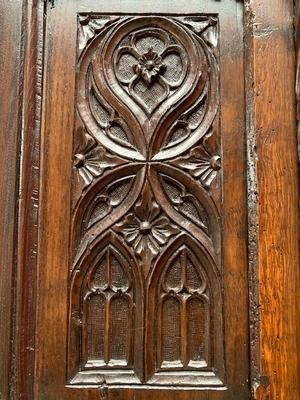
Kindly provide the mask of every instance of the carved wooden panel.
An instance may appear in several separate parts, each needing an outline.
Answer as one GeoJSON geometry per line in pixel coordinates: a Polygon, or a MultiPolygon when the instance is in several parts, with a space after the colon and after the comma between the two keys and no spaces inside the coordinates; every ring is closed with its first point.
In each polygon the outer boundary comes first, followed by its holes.
{"type": "Polygon", "coordinates": [[[221,155],[219,122],[218,19],[212,16],[128,16],[79,14],[78,19],[77,85],[75,104],[74,149],[71,246],[73,254],[70,268],[68,370],[69,383],[79,385],[106,385],[217,386],[224,383],[223,317],[221,247],[221,155]]]}

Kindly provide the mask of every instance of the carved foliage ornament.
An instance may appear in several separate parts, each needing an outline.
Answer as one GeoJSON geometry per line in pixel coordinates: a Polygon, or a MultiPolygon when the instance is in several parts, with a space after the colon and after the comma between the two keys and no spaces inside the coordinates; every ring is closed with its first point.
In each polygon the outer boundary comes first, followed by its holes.
{"type": "Polygon", "coordinates": [[[72,234],[73,262],[70,278],[70,316],[78,316],[70,320],[70,343],[68,351],[68,371],[70,382],[75,384],[104,383],[134,384],[151,383],[160,384],[160,370],[167,372],[177,368],[178,375],[164,375],[162,382],[173,385],[177,378],[182,386],[196,385],[185,372],[192,369],[204,384],[221,385],[223,370],[213,360],[222,360],[222,345],[216,345],[216,340],[222,342],[222,331],[220,289],[220,231],[218,208],[221,164],[218,125],[218,21],[216,17],[102,16],[79,15],[76,121],[74,140],[73,226],[72,234]],[[184,351],[177,338],[179,325],[189,344],[184,351]],[[145,351],[142,343],[147,343],[145,364],[135,355],[145,351]],[[203,369],[211,371],[211,382],[201,374],[203,369]],[[212,289],[215,297],[214,306],[210,306],[210,293],[212,289]],[[154,323],[154,311],[159,309],[159,319],[154,323]],[[116,368],[125,370],[120,376],[112,371],[116,368]],[[119,336],[118,343],[113,339],[116,328],[119,336]],[[117,314],[116,309],[122,310],[122,316],[117,314]],[[146,310],[135,314],[134,309],[146,310]]]}
{"type": "Polygon", "coordinates": [[[119,81],[126,89],[131,97],[133,97],[141,106],[150,118],[156,107],[164,101],[169,96],[171,91],[180,86],[187,72],[187,56],[184,50],[180,45],[172,43],[170,36],[166,31],[155,28],[151,29],[141,29],[131,35],[129,45],[121,45],[116,55],[115,66],[116,74],[119,81]]]}
{"type": "Polygon", "coordinates": [[[144,268],[144,273],[146,277],[148,273],[148,269],[151,265],[152,259],[158,256],[161,251],[162,246],[166,245],[171,237],[179,233],[180,231],[178,227],[170,222],[170,220],[161,212],[161,208],[155,200],[151,191],[149,183],[147,181],[141,194],[141,198],[136,204],[134,208],[134,212],[127,215],[125,219],[115,225],[114,230],[121,233],[124,237],[127,243],[132,247],[134,251],[141,260],[144,268]]]}

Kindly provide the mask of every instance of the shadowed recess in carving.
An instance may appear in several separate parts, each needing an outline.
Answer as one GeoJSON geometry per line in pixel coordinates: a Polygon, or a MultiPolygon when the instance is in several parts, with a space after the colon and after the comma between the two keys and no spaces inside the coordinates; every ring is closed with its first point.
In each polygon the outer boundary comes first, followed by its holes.
{"type": "Polygon", "coordinates": [[[116,73],[118,80],[123,84],[130,95],[136,99],[146,112],[150,115],[163,100],[168,97],[169,93],[181,84],[185,76],[187,69],[187,55],[176,39],[163,30],[158,28],[138,30],[122,41],[118,50],[115,63],[116,73]]]}
{"type": "Polygon", "coordinates": [[[165,175],[161,174],[162,187],[163,187],[168,197],[176,210],[181,213],[201,227],[206,233],[209,233],[209,219],[206,211],[193,194],[187,192],[187,190],[185,186],[174,179],[165,175]]]}
{"type": "Polygon", "coordinates": [[[182,246],[167,263],[160,282],[160,288],[157,293],[160,299],[158,308],[160,317],[157,322],[158,341],[158,346],[160,346],[158,353],[157,367],[164,369],[181,368],[199,368],[208,366],[210,336],[209,319],[209,292],[203,269],[196,257],[187,246],[182,246]]]}
{"type": "Polygon", "coordinates": [[[221,200],[221,185],[213,185],[220,180],[220,146],[218,120],[218,18],[208,16],[108,16],[80,14],[78,21],[78,63],[74,141],[74,169],[72,231],[72,267],[70,271],[70,297],[68,361],[69,383],[76,385],[125,385],[200,386],[221,385],[224,374],[223,351],[221,240],[220,214],[214,199],[221,200]]]}
{"type": "Polygon", "coordinates": [[[84,306],[85,310],[83,322],[83,340],[87,341],[86,346],[87,356],[83,350],[83,360],[87,360],[85,367],[102,367],[120,365],[124,365],[128,366],[132,361],[132,351],[131,340],[133,321],[132,306],[133,298],[132,289],[133,291],[132,283],[125,269],[127,266],[123,264],[122,255],[110,244],[102,253],[100,259],[89,278],[87,292],[84,297],[84,306]],[[118,335],[114,334],[118,331],[118,335]]]}
{"type": "Polygon", "coordinates": [[[84,222],[84,226],[88,229],[93,225],[101,220],[112,212],[115,207],[119,206],[129,193],[132,187],[135,177],[131,176],[128,176],[117,180],[109,185],[99,194],[95,197],[87,209],[83,220],[84,222]]]}

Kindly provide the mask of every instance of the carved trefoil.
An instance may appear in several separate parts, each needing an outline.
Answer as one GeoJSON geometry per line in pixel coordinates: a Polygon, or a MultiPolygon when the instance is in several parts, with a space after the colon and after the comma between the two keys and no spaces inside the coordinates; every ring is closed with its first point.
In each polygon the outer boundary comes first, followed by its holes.
{"type": "Polygon", "coordinates": [[[69,385],[140,385],[196,387],[223,386],[224,380],[223,317],[221,247],[221,175],[218,80],[218,19],[214,16],[107,16],[84,14],[78,16],[78,48],[77,89],[75,102],[74,155],[72,197],[72,217],[69,308],[68,375],[69,385]]]}

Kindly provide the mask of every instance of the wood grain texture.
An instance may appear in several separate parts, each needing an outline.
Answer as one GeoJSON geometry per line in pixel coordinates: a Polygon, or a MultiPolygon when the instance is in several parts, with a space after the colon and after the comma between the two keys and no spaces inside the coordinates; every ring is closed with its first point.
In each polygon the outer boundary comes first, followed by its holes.
{"type": "MultiPolygon", "coordinates": [[[[218,129],[222,132],[224,160],[223,173],[226,184],[221,197],[220,186],[216,186],[208,199],[201,185],[208,191],[220,167],[218,155],[209,140],[201,142],[202,136],[195,140],[193,129],[181,120],[180,130],[167,131],[176,115],[173,99],[180,104],[181,96],[186,96],[186,102],[179,107],[178,118],[194,103],[187,96],[197,68],[203,68],[203,75],[195,75],[194,90],[201,91],[206,78],[204,55],[192,63],[191,73],[186,79],[186,86],[172,82],[169,88],[159,79],[169,61],[162,55],[160,60],[151,49],[140,50],[137,66],[130,68],[146,86],[160,83],[166,88],[165,101],[169,108],[160,100],[156,105],[151,97],[143,97],[136,87],[128,88],[124,78],[122,93],[126,93],[126,109],[113,69],[107,60],[113,60],[118,47],[106,38],[99,56],[91,58],[95,85],[87,72],[84,45],[90,40],[92,47],[101,37],[96,2],[77,5],[66,1],[48,10],[46,44],[42,166],[42,201],[41,228],[40,249],[39,294],[37,332],[36,398],[50,399],[54,397],[75,399],[85,395],[97,397],[97,390],[84,388],[94,380],[107,398],[172,398],[176,392],[177,399],[233,399],[236,395],[245,400],[249,395],[248,376],[248,348],[246,228],[246,211],[244,115],[244,82],[242,6],[232,9],[230,1],[218,4],[213,1],[200,7],[196,1],[184,8],[187,14],[220,13],[220,25],[226,34],[220,44],[220,76],[222,88],[219,99],[223,112],[220,126],[215,127],[218,139],[218,129]],[[187,241],[175,236],[188,230],[189,237],[195,236],[211,260],[224,258],[225,346],[227,365],[226,388],[205,390],[210,381],[198,391],[189,374],[181,374],[193,356],[186,340],[176,347],[176,326],[164,319],[160,329],[156,329],[156,288],[161,284],[163,297],[169,295],[167,287],[158,274],[149,288],[149,316],[145,323],[138,323],[136,333],[142,335],[144,324],[148,329],[146,364],[143,360],[140,340],[135,340],[137,351],[125,360],[129,367],[133,361],[140,379],[132,389],[121,388],[127,382],[115,376],[116,385],[103,381],[89,373],[90,366],[97,365],[109,371],[111,348],[115,348],[109,336],[110,328],[106,319],[104,323],[105,338],[103,342],[92,339],[91,333],[100,327],[97,317],[86,325],[89,336],[84,332],[83,360],[97,349],[98,360],[88,359],[86,364],[78,363],[80,347],[77,335],[87,318],[76,307],[69,317],[71,337],[71,377],[80,367],[82,374],[65,386],[66,365],[67,305],[68,290],[73,291],[70,303],[80,304],[80,293],[101,293],[100,276],[95,280],[92,269],[86,278],[88,292],[80,291],[82,278],[69,281],[70,260],[74,259],[74,274],[85,276],[85,268],[93,266],[94,248],[100,251],[109,249],[110,261],[97,260],[109,271],[121,252],[124,266],[136,262],[145,277],[150,272],[153,259],[159,269],[171,269],[159,252],[172,260],[172,253],[180,255],[182,272],[189,268],[207,271],[208,277],[199,272],[211,287],[208,291],[198,283],[198,296],[204,300],[209,295],[216,335],[213,343],[214,353],[210,352],[207,344],[202,345],[202,359],[194,362],[194,368],[209,368],[213,359],[219,374],[222,369],[221,291],[213,281],[213,262],[208,263],[192,240],[187,241]],[[83,25],[79,42],[83,68],[78,65],[79,79],[75,87],[76,42],[78,11],[83,25]],[[80,185],[72,194],[70,164],[74,134],[75,176],[80,185]],[[138,184],[127,201],[127,183],[120,178],[134,175],[138,184]],[[182,149],[176,142],[178,135],[191,135],[194,152],[188,146],[182,149]],[[127,209],[107,200],[118,186],[123,188],[117,199],[121,203],[124,194],[127,209]],[[83,121],[92,135],[107,148],[105,152],[93,144],[81,127],[83,121]],[[218,211],[222,213],[224,256],[220,251],[218,211]],[[69,254],[66,250],[70,228],[69,212],[74,210],[72,241],[69,254]],[[103,110],[111,115],[104,134],[91,120],[103,125],[103,110]],[[165,390],[159,393],[159,368],[165,370],[165,390]],[[97,95],[87,109],[85,95],[86,87],[97,95]],[[156,75],[149,75],[143,66],[148,61],[155,62],[156,75]],[[169,117],[160,128],[163,133],[154,138],[156,125],[165,114],[169,117]],[[81,121],[74,123],[74,99],[77,99],[81,121]],[[139,172],[147,161],[150,186],[139,172]],[[173,376],[168,372],[178,357],[174,352],[181,353],[182,366],[174,366],[173,376]],[[240,72],[233,87],[231,77],[232,67],[240,72]],[[155,347],[160,343],[166,343],[167,352],[163,349],[155,356],[155,347]],[[188,200],[194,211],[192,217],[183,203],[188,200]],[[115,137],[112,128],[117,125],[123,136],[115,137]],[[197,171],[194,165],[200,158],[204,165],[197,171]],[[106,87],[98,71],[105,71],[106,87]],[[209,205],[214,197],[217,206],[215,211],[209,205]],[[98,17],[90,22],[89,9],[98,17]],[[107,240],[102,234],[114,227],[107,240]],[[140,125],[136,124],[128,109],[132,110],[140,125]],[[232,293],[239,293],[240,302],[236,302],[232,293]],[[162,331],[161,342],[153,334],[162,331]],[[103,170],[94,162],[100,157],[103,170]],[[84,248],[86,239],[90,240],[86,254],[84,248]],[[143,377],[144,364],[150,376],[143,377]],[[133,238],[127,232],[140,231],[133,238]],[[191,386],[187,394],[183,389],[184,385],[191,386]],[[121,97],[116,102],[110,92],[121,97]],[[116,107],[118,119],[111,113],[116,107]],[[178,390],[166,390],[170,384],[178,390]],[[101,59],[102,54],[106,55],[105,64],[101,59]],[[132,160],[128,166],[123,159],[132,160]],[[95,43],[89,38],[95,34],[95,43]],[[241,154],[237,164],[235,156],[241,154]],[[230,181],[236,188],[232,192],[230,181]],[[169,242],[174,245],[168,251],[169,242]]],[[[138,5],[134,2],[125,2],[120,10],[118,2],[112,2],[100,11],[106,18],[116,12],[128,13],[155,9],[165,20],[163,27],[175,36],[170,47],[171,54],[181,54],[177,41],[190,49],[189,56],[194,58],[194,52],[202,52],[184,32],[182,22],[176,24],[165,17],[174,9],[170,2],[138,5]]],[[[137,31],[143,19],[125,17],[118,26],[116,44],[131,24],[137,31]]],[[[189,310],[183,305],[180,332],[183,339],[189,335],[185,326],[189,310]]],[[[191,296],[190,287],[186,285],[181,295],[172,289],[171,299],[191,296]]],[[[144,17],[146,26],[153,21],[152,31],[160,26],[159,17],[144,17]]],[[[136,305],[135,294],[124,288],[118,290],[124,299],[128,294],[136,305]]],[[[204,29],[206,17],[201,17],[193,29],[204,29]]],[[[123,44],[123,53],[134,53],[132,37],[130,49],[123,44]]],[[[210,329],[207,323],[203,332],[208,343],[210,329]]],[[[165,308],[173,311],[176,303],[172,299],[165,308]]],[[[114,290],[111,282],[105,290],[113,296],[114,290]]],[[[217,93],[214,88],[209,96],[213,104],[217,93]]],[[[100,300],[92,300],[92,306],[103,307],[100,300]]],[[[210,38],[214,43],[218,37],[214,33],[210,38]]],[[[215,68],[209,61],[212,77],[215,68]]],[[[217,268],[222,269],[220,261],[215,261],[217,268]]],[[[166,38],[160,29],[156,34],[166,38]]],[[[114,37],[112,28],[109,36],[114,37]]]]}
{"type": "Polygon", "coordinates": [[[15,372],[16,385],[15,389],[18,394],[18,398],[24,398],[33,397],[35,354],[35,343],[36,321],[35,314],[37,295],[37,278],[38,238],[40,169],[40,140],[43,58],[44,22],[44,4],[36,0],[27,2],[23,10],[23,18],[26,28],[23,33],[24,37],[24,65],[23,88],[22,121],[21,143],[20,178],[20,186],[19,190],[20,196],[18,220],[18,267],[17,274],[16,323],[18,328],[15,345],[15,350],[18,355],[15,372]]]}
{"type": "Polygon", "coordinates": [[[300,1],[296,0],[295,3],[295,10],[294,8],[295,14],[294,20],[295,30],[295,38],[296,58],[296,96],[297,104],[296,113],[298,125],[298,158],[300,161],[300,1]]]}
{"type": "MultiPolygon", "coordinates": [[[[133,398],[165,400],[239,400],[249,398],[248,327],[246,228],[246,178],[248,182],[249,260],[250,302],[251,366],[253,398],[260,400],[294,400],[300,398],[297,335],[299,324],[298,202],[298,176],[296,148],[294,88],[295,54],[293,43],[293,5],[291,0],[260,1],[250,0],[245,2],[247,137],[242,134],[245,130],[244,109],[244,78],[242,5],[230,0],[200,2],[195,0],[180,5],[180,14],[220,14],[221,43],[220,52],[222,153],[225,157],[222,165],[224,188],[221,204],[218,189],[214,193],[222,219],[225,314],[225,340],[228,390],[163,391],[153,386],[141,391],[134,388],[111,388],[104,383],[96,388],[66,387],[69,272],[72,244],[69,248],[70,211],[74,194],[71,190],[71,161],[74,150],[72,143],[76,86],[77,13],[104,12],[114,15],[120,11],[120,1],[104,2],[99,11],[99,0],[48,2],[44,89],[43,93],[42,152],[41,171],[39,167],[41,84],[41,28],[43,24],[43,2],[30,2],[24,14],[27,26],[22,28],[26,43],[24,78],[24,131],[19,228],[16,323],[18,384],[12,398],[45,400],[80,399],[128,400],[133,398]],[[248,149],[248,178],[246,174],[246,137],[248,149]],[[39,197],[38,178],[41,183],[42,200],[39,197]],[[35,286],[36,281],[39,285],[38,299],[35,286]],[[38,312],[37,325],[35,319],[36,304],[38,312]],[[39,222],[37,211],[39,206],[41,214],[39,222]]],[[[18,132],[17,113],[11,113],[11,107],[18,110],[21,104],[18,96],[22,79],[20,71],[21,3],[0,3],[0,8],[5,10],[4,34],[0,41],[1,51],[6,62],[0,68],[4,94],[1,98],[1,144],[4,152],[0,162],[2,167],[1,186],[12,190],[1,190],[1,273],[0,289],[2,314],[0,351],[3,362],[0,377],[0,393],[5,400],[9,398],[9,388],[12,269],[14,246],[15,199],[17,176],[18,132]]],[[[75,162],[80,178],[87,187],[104,172],[93,164],[95,155],[103,157],[105,174],[118,165],[117,187],[123,160],[90,147],[90,141],[82,135],[76,146],[75,162]],[[87,164],[83,163],[82,150],[87,152],[87,164]]],[[[209,160],[210,146],[199,145],[192,152],[176,159],[175,165],[188,174],[198,157],[209,160]]],[[[96,23],[91,28],[83,28],[79,42],[81,52],[92,35],[100,33],[96,23]]],[[[93,202],[88,209],[85,229],[99,219],[99,203],[93,202]]],[[[111,338],[104,346],[107,361],[110,345],[131,362],[133,358],[124,344],[120,349],[111,338]]],[[[155,11],[164,15],[174,11],[174,0],[155,2],[155,11]]],[[[122,11],[128,14],[139,11],[140,1],[122,1],[122,11]]],[[[87,354],[99,353],[100,341],[90,341],[86,335],[87,354]]],[[[123,218],[118,234],[126,247],[129,239],[123,232],[127,222],[123,218]]],[[[180,211],[171,191],[165,191],[164,198],[180,211]]],[[[143,2],[143,13],[153,13],[153,0],[143,2]]],[[[150,207],[157,207],[149,194],[136,199],[141,205],[144,197],[150,207]]],[[[121,265],[115,247],[111,246],[113,265],[121,265]]],[[[186,252],[179,250],[181,266],[186,269],[186,252]]],[[[99,325],[97,316],[89,326],[92,334],[99,325]]],[[[136,244],[133,248],[138,261],[143,254],[136,244]]],[[[201,172],[199,179],[203,187],[210,184],[201,172]]],[[[153,78],[140,69],[146,83],[153,78]]],[[[132,297],[125,286],[116,290],[132,297]]],[[[187,346],[182,346],[185,364],[187,359],[187,346]]],[[[166,285],[161,283],[161,293],[168,293],[166,285]]],[[[94,289],[101,280],[99,276],[93,280],[94,289]]],[[[74,321],[81,325],[80,316],[74,314],[74,321]]],[[[153,247],[150,256],[155,259],[157,250],[153,247]]],[[[158,73],[163,73],[164,67],[158,63],[158,73]]],[[[203,213],[198,222],[206,225],[203,213]]],[[[186,337],[186,329],[180,328],[181,336],[186,337]]],[[[141,228],[148,233],[149,226],[144,224],[141,228]]],[[[157,140],[154,147],[158,149],[162,142],[157,140]]],[[[203,346],[203,353],[207,359],[207,347],[203,346]]],[[[83,18],[83,27],[90,23],[83,18]]],[[[167,183],[174,186],[174,181],[169,179],[167,183]]],[[[112,192],[116,187],[107,185],[112,192]]],[[[164,352],[157,359],[163,360],[164,352]]]]}
{"type": "Polygon", "coordinates": [[[299,122],[300,118],[299,112],[300,92],[300,4],[299,0],[295,0],[295,10],[294,8],[295,15],[294,17],[295,35],[296,59],[296,87],[297,107],[297,119],[299,122]]]}
{"type": "Polygon", "coordinates": [[[21,106],[22,70],[22,1],[9,2],[1,0],[0,5],[0,75],[1,87],[0,110],[0,140],[1,154],[0,165],[1,171],[0,180],[0,305],[1,322],[0,327],[0,356],[1,360],[0,383],[0,398],[9,399],[11,356],[11,345],[12,329],[11,320],[13,312],[14,275],[15,255],[17,194],[18,176],[19,140],[19,122],[21,106]]]}
{"type": "Polygon", "coordinates": [[[262,2],[253,0],[248,2],[246,8],[253,28],[252,45],[252,81],[253,89],[252,116],[250,128],[255,130],[255,145],[253,154],[257,161],[257,236],[258,240],[257,255],[257,278],[258,288],[259,328],[257,332],[259,336],[258,353],[258,381],[265,376],[264,381],[255,391],[257,398],[284,399],[295,399],[300,397],[298,348],[297,350],[297,332],[299,328],[299,312],[297,305],[299,301],[298,194],[299,187],[297,163],[297,150],[295,120],[295,102],[291,94],[295,85],[295,54],[293,40],[293,1],[282,1],[262,2]]]}

